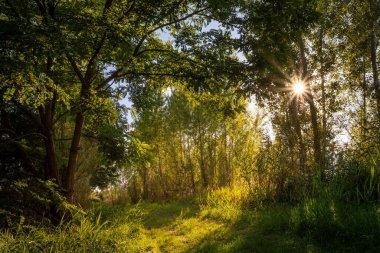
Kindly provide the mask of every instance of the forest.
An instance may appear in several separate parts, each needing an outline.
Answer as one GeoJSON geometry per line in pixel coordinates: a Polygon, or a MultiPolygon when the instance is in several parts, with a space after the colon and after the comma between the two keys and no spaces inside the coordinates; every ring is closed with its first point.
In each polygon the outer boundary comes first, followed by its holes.
{"type": "Polygon", "coordinates": [[[205,252],[380,252],[380,0],[45,0],[0,0],[0,252],[205,252]]]}

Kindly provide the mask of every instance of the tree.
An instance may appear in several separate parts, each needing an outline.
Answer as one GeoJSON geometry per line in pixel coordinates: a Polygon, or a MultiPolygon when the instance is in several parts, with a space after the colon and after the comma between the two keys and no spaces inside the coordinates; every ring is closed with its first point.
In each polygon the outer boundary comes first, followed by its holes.
{"type": "MultiPolygon", "coordinates": [[[[240,31],[242,34],[242,49],[245,54],[249,64],[248,73],[254,81],[254,86],[248,84],[246,91],[249,93],[254,93],[260,97],[268,97],[275,92],[286,88],[296,78],[304,80],[308,86],[305,101],[309,104],[310,118],[313,134],[314,163],[319,165],[321,161],[320,133],[318,115],[313,93],[309,83],[310,76],[306,54],[305,37],[318,19],[319,15],[316,9],[316,1],[300,1],[296,0],[287,2],[279,1],[275,1],[253,2],[240,6],[242,14],[240,31]],[[261,92],[255,92],[259,88],[261,92]]],[[[298,141],[300,167],[304,167],[306,159],[305,149],[298,107],[297,100],[289,103],[289,109],[290,121],[294,128],[298,141]]]]}
{"type": "Polygon", "coordinates": [[[66,191],[67,199],[72,200],[74,179],[83,130],[90,122],[85,119],[93,117],[102,109],[105,120],[113,117],[112,108],[115,104],[109,99],[115,95],[114,82],[123,79],[131,86],[142,80],[172,76],[179,78],[189,77],[189,67],[195,66],[185,55],[158,37],[158,32],[163,28],[174,31],[188,30],[187,20],[192,19],[197,23],[198,17],[211,7],[206,1],[129,1],[119,0],[91,1],[79,1],[31,0],[29,1],[5,1],[1,2],[2,18],[1,58],[2,64],[1,74],[3,95],[6,102],[29,118],[43,137],[45,150],[45,161],[44,176],[48,179],[55,179],[66,191]],[[74,129],[72,133],[66,167],[61,172],[57,166],[57,157],[55,140],[56,124],[68,116],[72,117],[74,129]]]}

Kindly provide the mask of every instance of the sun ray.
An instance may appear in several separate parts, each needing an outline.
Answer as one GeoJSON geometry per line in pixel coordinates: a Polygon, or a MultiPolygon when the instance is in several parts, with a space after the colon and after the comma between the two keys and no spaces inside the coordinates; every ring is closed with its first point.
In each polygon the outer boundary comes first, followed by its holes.
{"type": "Polygon", "coordinates": [[[305,83],[303,81],[299,80],[295,81],[292,85],[292,89],[294,91],[292,92],[299,96],[303,95],[305,93],[306,89],[305,83]]]}

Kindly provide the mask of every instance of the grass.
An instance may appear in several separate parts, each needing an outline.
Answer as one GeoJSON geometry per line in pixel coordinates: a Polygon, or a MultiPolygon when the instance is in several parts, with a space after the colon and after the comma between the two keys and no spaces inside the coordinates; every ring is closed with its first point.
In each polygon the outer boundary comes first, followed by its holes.
{"type": "Polygon", "coordinates": [[[249,207],[239,193],[222,194],[218,191],[199,200],[176,201],[157,203],[140,203],[136,205],[125,204],[113,206],[102,205],[95,207],[87,218],[81,218],[54,228],[46,228],[24,227],[15,232],[7,231],[0,233],[0,252],[139,252],[150,252],[154,253],[165,252],[201,253],[212,252],[373,252],[380,252],[380,242],[376,239],[380,237],[380,210],[378,204],[372,203],[357,205],[340,203],[325,199],[309,199],[298,206],[292,206],[285,204],[268,205],[263,207],[249,207]]]}
{"type": "Polygon", "coordinates": [[[29,226],[19,226],[16,231],[11,231],[7,230],[0,233],[0,252],[73,252],[113,252],[116,248],[116,242],[106,235],[103,229],[104,224],[100,224],[100,219],[92,220],[81,215],[80,217],[74,217],[74,219],[68,223],[58,225],[56,228],[43,226],[39,227],[29,226]]]}

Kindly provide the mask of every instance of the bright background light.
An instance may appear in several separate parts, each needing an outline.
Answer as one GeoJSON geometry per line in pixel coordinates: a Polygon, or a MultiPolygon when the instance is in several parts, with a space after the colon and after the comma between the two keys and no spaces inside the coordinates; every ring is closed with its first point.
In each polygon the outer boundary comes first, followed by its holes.
{"type": "Polygon", "coordinates": [[[293,85],[293,92],[298,95],[300,95],[305,92],[305,84],[301,81],[296,81],[293,85]]]}

